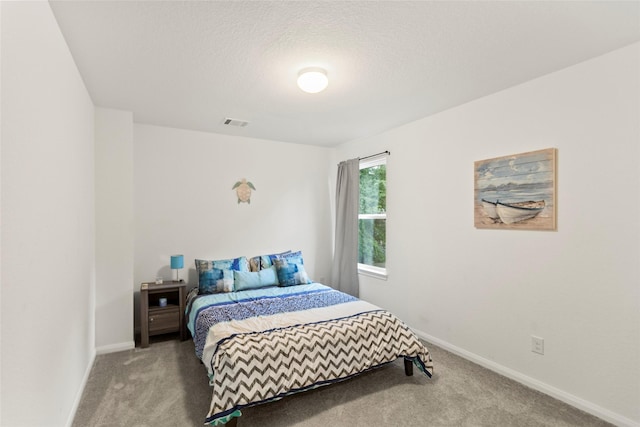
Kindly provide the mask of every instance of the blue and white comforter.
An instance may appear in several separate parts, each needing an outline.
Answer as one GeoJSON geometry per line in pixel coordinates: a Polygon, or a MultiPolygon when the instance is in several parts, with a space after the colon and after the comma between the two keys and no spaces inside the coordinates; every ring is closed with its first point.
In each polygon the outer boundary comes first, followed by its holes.
{"type": "Polygon", "coordinates": [[[199,296],[188,303],[188,327],[194,339],[197,354],[207,368],[213,390],[212,404],[205,423],[213,425],[222,424],[240,415],[241,408],[281,398],[289,394],[310,389],[342,380],[402,357],[413,361],[420,370],[430,377],[433,367],[429,352],[408,327],[393,315],[373,305],[320,284],[313,284],[288,287],[275,287],[237,292],[199,296]]]}

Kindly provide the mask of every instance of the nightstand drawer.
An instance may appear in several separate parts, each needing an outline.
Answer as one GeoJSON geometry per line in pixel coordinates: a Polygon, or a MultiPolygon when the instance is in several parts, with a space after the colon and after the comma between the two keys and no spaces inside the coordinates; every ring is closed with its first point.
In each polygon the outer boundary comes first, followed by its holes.
{"type": "Polygon", "coordinates": [[[148,320],[149,318],[149,335],[159,334],[168,332],[179,331],[180,329],[180,314],[179,307],[169,307],[158,310],[149,310],[148,320]]]}

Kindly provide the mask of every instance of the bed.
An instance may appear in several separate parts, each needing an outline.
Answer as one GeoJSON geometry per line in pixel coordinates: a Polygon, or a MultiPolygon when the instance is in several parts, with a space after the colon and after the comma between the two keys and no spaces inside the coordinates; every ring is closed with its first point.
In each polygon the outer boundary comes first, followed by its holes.
{"type": "Polygon", "coordinates": [[[196,260],[200,283],[189,295],[186,312],[188,329],[193,338],[196,355],[206,367],[213,392],[211,405],[204,423],[210,425],[235,424],[243,408],[279,399],[291,394],[341,381],[404,357],[406,375],[412,375],[414,365],[429,378],[433,373],[433,364],[429,351],[406,325],[392,314],[376,306],[308,279],[304,270],[302,257],[286,257],[289,253],[266,256],[255,265],[238,258],[223,262],[196,260]]]}

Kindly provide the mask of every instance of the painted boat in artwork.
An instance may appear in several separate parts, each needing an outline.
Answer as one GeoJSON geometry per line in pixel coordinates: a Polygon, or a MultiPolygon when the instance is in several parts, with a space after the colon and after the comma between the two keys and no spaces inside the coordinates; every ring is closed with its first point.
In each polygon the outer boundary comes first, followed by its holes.
{"type": "Polygon", "coordinates": [[[492,219],[497,220],[499,219],[499,216],[496,210],[496,208],[497,202],[492,202],[485,199],[481,199],[482,205],[485,213],[488,217],[492,219]]]}
{"type": "Polygon", "coordinates": [[[496,201],[496,212],[503,223],[507,224],[511,224],[533,218],[545,209],[545,200],[539,201],[531,201],[512,203],[507,203],[496,201]]]}

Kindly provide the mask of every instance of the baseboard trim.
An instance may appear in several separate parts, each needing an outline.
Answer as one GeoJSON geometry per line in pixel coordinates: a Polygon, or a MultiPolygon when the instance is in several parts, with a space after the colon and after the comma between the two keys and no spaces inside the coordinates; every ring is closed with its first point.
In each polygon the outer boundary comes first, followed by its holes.
{"type": "Polygon", "coordinates": [[[96,350],[92,349],[90,353],[89,362],[86,368],[79,388],[73,403],[66,425],[67,427],[71,427],[73,423],[77,411],[92,369],[93,367],[96,355],[96,350]]]}
{"type": "MultiPolygon", "coordinates": [[[[448,351],[473,362],[488,369],[561,401],[620,427],[640,427],[639,423],[621,415],[547,384],[473,353],[430,335],[422,331],[412,328],[415,333],[421,338],[448,351]]],[[[435,361],[436,365],[437,370],[437,361],[435,361]]]]}
{"type": "Polygon", "coordinates": [[[127,350],[135,348],[135,341],[126,342],[109,345],[93,349],[90,354],[90,359],[86,369],[82,380],[67,421],[66,426],[71,427],[72,425],[82,397],[87,383],[97,355],[110,353],[127,350]]]}
{"type": "Polygon", "coordinates": [[[135,348],[135,341],[128,341],[130,342],[125,342],[113,344],[108,345],[99,347],[96,348],[96,354],[99,355],[129,350],[135,348]]]}

